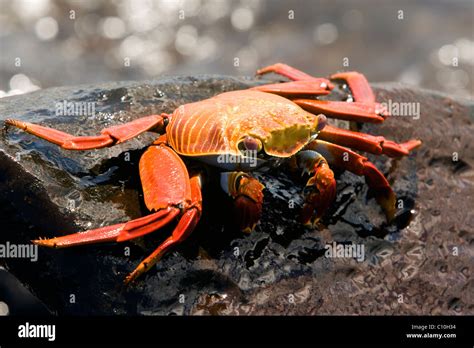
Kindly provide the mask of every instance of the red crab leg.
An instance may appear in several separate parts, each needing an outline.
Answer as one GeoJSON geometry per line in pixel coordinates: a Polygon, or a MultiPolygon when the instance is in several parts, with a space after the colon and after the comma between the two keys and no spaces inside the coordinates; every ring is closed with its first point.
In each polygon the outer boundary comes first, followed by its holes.
{"type": "Polygon", "coordinates": [[[311,80],[315,78],[297,69],[282,63],[277,63],[272,65],[271,65],[258,70],[257,71],[256,75],[261,75],[269,73],[275,73],[286,77],[292,80],[311,80]]]}
{"type": "MultiPolygon", "coordinates": [[[[200,177],[196,176],[190,179],[187,169],[178,155],[170,148],[162,144],[149,147],[140,160],[140,175],[142,183],[145,203],[148,209],[158,211],[149,215],[123,223],[55,238],[42,240],[35,240],[33,243],[49,247],[58,248],[84,244],[115,241],[120,242],[145,235],[166,225],[181,214],[181,218],[171,238],[174,240],[173,244],[182,240],[190,233],[200,216],[201,208],[200,177]]],[[[136,276],[142,273],[139,269],[136,276]]],[[[143,265],[138,267],[142,269],[143,265]]]]}
{"type": "Polygon", "coordinates": [[[186,168],[179,157],[169,148],[165,146],[152,146],[147,149],[140,160],[140,175],[143,187],[145,204],[149,210],[157,210],[157,212],[131,221],[50,239],[43,239],[32,241],[36,244],[56,248],[69,247],[77,245],[114,241],[119,242],[145,235],[162,227],[174,219],[180,212],[179,205],[189,205],[191,201],[189,178],[186,168]]]}
{"type": "Polygon", "coordinates": [[[127,123],[106,128],[101,131],[101,135],[95,136],[74,136],[58,130],[22,121],[9,119],[4,122],[8,125],[14,126],[60,146],[65,149],[72,150],[87,150],[101,148],[121,143],[134,137],[148,130],[155,129],[159,132],[164,131],[166,114],[154,115],[143,117],[127,123]]]}
{"type": "Polygon", "coordinates": [[[359,122],[380,123],[384,121],[384,117],[388,115],[387,111],[379,104],[368,104],[357,102],[330,101],[326,100],[299,99],[294,99],[293,101],[307,111],[317,114],[322,113],[329,117],[345,120],[359,122]]]}
{"type": "Polygon", "coordinates": [[[134,281],[137,277],[151,269],[171,247],[185,240],[190,234],[198,223],[201,213],[201,201],[200,178],[196,176],[190,179],[191,187],[191,192],[192,202],[196,204],[188,209],[181,217],[171,236],[166,239],[157,249],[138,265],[135,270],[126,277],[124,283],[128,284],[134,281]]]}
{"type": "Polygon", "coordinates": [[[417,140],[411,140],[407,142],[399,144],[386,139],[382,136],[375,136],[363,133],[360,133],[335,127],[327,124],[318,134],[318,139],[345,146],[358,150],[367,152],[379,155],[384,154],[390,157],[398,157],[408,155],[411,150],[421,145],[421,141],[417,140]]]}
{"type": "Polygon", "coordinates": [[[297,166],[304,171],[302,172],[313,174],[307,182],[306,187],[309,191],[305,198],[305,202],[301,214],[301,219],[304,224],[309,224],[316,223],[325,213],[333,201],[336,195],[336,182],[333,173],[324,157],[316,151],[308,150],[302,150],[296,156],[297,166]]]}
{"type": "Polygon", "coordinates": [[[346,81],[352,93],[354,101],[369,104],[374,104],[376,100],[373,91],[364,75],[357,72],[342,72],[331,75],[331,80],[341,79],[346,81]]]}
{"type": "Polygon", "coordinates": [[[256,179],[243,172],[225,172],[221,174],[221,186],[225,192],[231,196],[234,200],[234,214],[241,230],[246,233],[253,231],[261,216],[263,201],[263,192],[264,186],[256,179]]]}
{"type": "Polygon", "coordinates": [[[180,210],[174,207],[170,207],[161,211],[127,222],[100,228],[49,239],[41,239],[31,241],[35,244],[53,248],[63,248],[81,245],[98,243],[103,242],[120,242],[131,238],[123,238],[122,235],[128,236],[132,235],[136,237],[152,232],[164,226],[180,214],[180,210]]]}
{"type": "Polygon", "coordinates": [[[263,68],[257,71],[257,75],[262,75],[268,73],[277,73],[294,81],[292,82],[271,84],[259,86],[251,88],[265,92],[273,93],[284,96],[320,95],[327,95],[334,87],[330,80],[325,78],[316,78],[292,67],[282,63],[279,63],[263,68]]]}
{"type": "Polygon", "coordinates": [[[345,147],[319,140],[315,140],[307,145],[306,149],[314,150],[321,154],[332,165],[348,170],[353,173],[360,176],[364,176],[369,187],[375,194],[376,199],[383,209],[389,222],[393,219],[396,210],[395,205],[396,197],[387,180],[383,174],[365,157],[360,155],[345,147]]]}
{"type": "MultiPolygon", "coordinates": [[[[375,97],[371,88],[365,76],[356,72],[343,72],[332,75],[330,79],[341,79],[346,81],[349,86],[355,102],[348,102],[307,99],[297,99],[293,101],[305,109],[313,113],[323,113],[328,116],[351,121],[380,123],[384,121],[384,117],[389,116],[388,110],[380,104],[375,102],[375,97]]],[[[334,86],[327,79],[315,78],[301,71],[282,63],[278,63],[258,70],[257,75],[273,72],[284,76],[295,81],[288,83],[284,87],[285,83],[260,86],[253,89],[279,94],[285,96],[296,96],[304,94],[327,94],[328,90],[332,90],[334,86]],[[312,86],[311,81],[315,82],[315,86],[312,86]]]]}
{"type": "Polygon", "coordinates": [[[324,78],[314,78],[311,80],[305,80],[263,85],[251,88],[250,89],[254,90],[258,90],[264,92],[276,94],[287,97],[291,97],[307,95],[326,95],[330,93],[332,84],[331,85],[330,81],[324,78]]]}

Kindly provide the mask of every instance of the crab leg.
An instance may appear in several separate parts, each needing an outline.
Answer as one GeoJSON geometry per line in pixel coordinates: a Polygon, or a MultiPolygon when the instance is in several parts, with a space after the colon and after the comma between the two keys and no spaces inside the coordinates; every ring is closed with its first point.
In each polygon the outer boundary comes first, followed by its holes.
{"type": "Polygon", "coordinates": [[[293,101],[307,111],[317,114],[322,113],[329,117],[334,118],[351,121],[375,123],[381,123],[384,121],[384,117],[388,116],[386,109],[382,107],[382,105],[377,103],[373,104],[369,104],[358,102],[332,101],[326,100],[303,99],[294,99],[293,101]]]}
{"type": "Polygon", "coordinates": [[[49,239],[40,239],[31,241],[35,244],[53,248],[63,248],[81,245],[92,244],[103,242],[120,242],[152,232],[164,226],[174,219],[179,214],[180,210],[174,207],[170,207],[160,211],[128,222],[113,225],[100,228],[49,239]]]}
{"type": "Polygon", "coordinates": [[[194,205],[193,205],[184,212],[179,221],[171,236],[169,237],[151,254],[136,267],[134,271],[129,274],[125,279],[125,284],[128,284],[134,281],[137,277],[151,269],[171,247],[185,240],[193,230],[199,221],[201,213],[201,204],[202,200],[201,193],[201,180],[199,176],[195,176],[190,179],[191,189],[191,198],[194,205]]]}
{"type": "Polygon", "coordinates": [[[386,215],[388,222],[392,220],[395,214],[395,203],[396,197],[387,180],[383,174],[365,157],[356,153],[345,147],[318,140],[316,140],[309,143],[305,148],[316,151],[322,155],[329,163],[337,167],[348,170],[353,173],[360,176],[364,176],[369,187],[374,192],[377,201],[383,209],[386,215]]]}
{"type": "Polygon", "coordinates": [[[310,80],[304,80],[272,84],[268,84],[250,88],[250,89],[280,95],[286,97],[293,97],[307,95],[325,95],[329,94],[332,88],[330,81],[324,78],[314,78],[310,80]]]}
{"type": "Polygon", "coordinates": [[[264,186],[256,179],[243,172],[223,172],[220,179],[222,189],[234,199],[234,211],[237,222],[240,224],[240,229],[246,233],[250,233],[255,227],[261,216],[263,200],[263,192],[264,186]]]}
{"type": "Polygon", "coordinates": [[[278,63],[264,68],[257,71],[257,75],[261,75],[273,72],[282,75],[294,81],[290,82],[286,82],[259,86],[250,89],[276,94],[287,97],[293,97],[307,95],[327,95],[335,87],[327,78],[317,78],[309,75],[301,71],[282,63],[278,63]]]}
{"type": "Polygon", "coordinates": [[[376,103],[373,91],[364,75],[356,72],[342,72],[330,76],[331,80],[341,79],[347,82],[353,96],[354,102],[333,101],[325,100],[297,99],[292,101],[309,111],[315,113],[323,113],[327,116],[350,121],[379,123],[382,122],[390,115],[388,111],[381,103],[376,103]]]}
{"type": "MultiPolygon", "coordinates": [[[[305,99],[294,99],[293,101],[308,111],[316,114],[323,113],[327,116],[351,121],[380,123],[384,121],[385,117],[389,116],[389,112],[382,104],[376,103],[374,94],[367,80],[364,75],[356,72],[341,72],[331,76],[330,80],[344,80],[348,85],[353,96],[354,102],[346,102],[325,100],[305,99]]],[[[306,95],[326,95],[335,87],[329,80],[322,78],[316,78],[285,64],[278,63],[258,70],[256,75],[260,75],[272,72],[282,75],[294,81],[292,82],[259,86],[252,89],[278,94],[287,97],[296,97],[306,95]]]]}
{"type": "Polygon", "coordinates": [[[126,279],[127,283],[151,267],[152,261],[156,262],[170,246],[184,240],[193,229],[200,217],[202,202],[200,190],[200,176],[194,176],[190,179],[187,169],[178,155],[170,148],[164,144],[149,147],[140,160],[140,176],[142,183],[145,203],[148,209],[156,212],[146,216],[123,223],[50,239],[40,239],[32,242],[44,246],[56,248],[67,247],[78,245],[113,241],[120,242],[139,237],[152,232],[166,225],[180,215],[180,219],[172,235],[161,246],[160,252],[152,254],[152,259],[148,258],[126,279]]]}
{"type": "Polygon", "coordinates": [[[335,127],[327,124],[320,132],[318,135],[318,139],[348,147],[358,150],[368,152],[374,154],[384,154],[390,157],[398,157],[408,155],[411,150],[421,145],[421,141],[417,140],[411,140],[400,144],[386,139],[382,136],[375,136],[363,133],[355,132],[335,127]]]}
{"type": "Polygon", "coordinates": [[[374,104],[376,100],[373,91],[364,75],[357,72],[342,72],[331,75],[331,80],[336,80],[340,79],[346,81],[352,93],[353,98],[356,102],[360,102],[368,104],[374,104]]]}
{"type": "Polygon", "coordinates": [[[303,72],[297,69],[282,63],[278,63],[271,65],[258,70],[257,71],[256,75],[261,75],[269,73],[275,73],[286,77],[290,79],[295,81],[302,80],[310,80],[314,79],[314,77],[303,72]]]}
{"type": "Polygon", "coordinates": [[[302,150],[296,156],[297,166],[305,173],[313,174],[307,182],[306,187],[309,191],[305,198],[305,202],[301,214],[301,219],[304,224],[309,224],[316,223],[325,213],[335,198],[336,192],[336,182],[334,178],[334,175],[325,158],[317,152],[312,150],[302,150]]]}
{"type": "Polygon", "coordinates": [[[161,115],[154,115],[143,117],[127,123],[106,128],[101,131],[101,135],[93,136],[74,136],[64,132],[55,129],[17,120],[9,119],[5,121],[6,124],[17,127],[29,133],[37,136],[48,141],[58,145],[65,149],[72,150],[88,150],[101,148],[121,143],[134,137],[144,132],[152,129],[161,132],[164,130],[167,116],[165,113],[161,115]]]}

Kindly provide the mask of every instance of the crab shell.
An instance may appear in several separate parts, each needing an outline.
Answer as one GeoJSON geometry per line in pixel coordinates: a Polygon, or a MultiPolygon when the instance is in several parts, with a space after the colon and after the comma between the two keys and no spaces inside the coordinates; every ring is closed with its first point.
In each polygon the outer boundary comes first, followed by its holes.
{"type": "Polygon", "coordinates": [[[258,150],[263,149],[267,155],[278,157],[290,157],[303,148],[318,131],[318,117],[306,111],[291,101],[283,97],[273,94],[250,90],[226,92],[202,101],[183,105],[174,111],[166,130],[168,141],[175,151],[185,156],[213,157],[217,155],[227,155],[242,156],[240,144],[247,138],[251,137],[259,143],[258,150]]]}

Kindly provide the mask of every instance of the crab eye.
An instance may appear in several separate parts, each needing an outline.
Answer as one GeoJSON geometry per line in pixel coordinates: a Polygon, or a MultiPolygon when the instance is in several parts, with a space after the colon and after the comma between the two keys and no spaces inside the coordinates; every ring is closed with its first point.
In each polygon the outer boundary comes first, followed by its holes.
{"type": "Polygon", "coordinates": [[[327,125],[327,117],[323,114],[319,114],[317,117],[317,125],[316,129],[318,133],[319,132],[327,125]]]}
{"type": "Polygon", "coordinates": [[[259,152],[262,148],[262,146],[261,141],[250,136],[246,136],[239,144],[239,148],[242,150],[246,150],[259,152]]]}

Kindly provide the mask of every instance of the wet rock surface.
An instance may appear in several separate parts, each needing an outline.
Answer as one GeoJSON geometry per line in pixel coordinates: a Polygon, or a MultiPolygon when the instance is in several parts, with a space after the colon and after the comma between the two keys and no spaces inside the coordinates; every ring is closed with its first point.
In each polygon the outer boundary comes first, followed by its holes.
{"type": "MultiPolygon", "coordinates": [[[[233,227],[229,201],[213,180],[204,190],[204,215],[198,227],[188,240],[166,256],[136,284],[128,288],[122,286],[122,279],[165,238],[170,228],[129,243],[97,245],[58,250],[40,249],[37,263],[22,259],[3,259],[6,268],[18,278],[55,314],[142,314],[146,315],[237,314],[472,314],[472,246],[474,222],[472,217],[474,148],[472,143],[474,103],[430,91],[416,90],[396,84],[374,84],[378,101],[420,102],[421,117],[393,117],[381,125],[364,125],[361,130],[399,141],[418,138],[425,143],[409,157],[399,160],[368,156],[388,177],[400,202],[396,220],[389,225],[362,180],[349,173],[337,172],[338,194],[331,210],[314,229],[297,223],[304,181],[285,173],[281,168],[257,175],[266,186],[263,218],[253,233],[244,236],[233,227]],[[361,263],[351,258],[326,258],[324,246],[333,242],[362,244],[365,248],[365,260],[361,263]]],[[[143,150],[157,135],[148,133],[126,143],[107,149],[83,152],[68,151],[19,131],[9,129],[0,135],[0,217],[2,224],[0,241],[21,244],[38,237],[51,237],[120,222],[147,214],[143,203],[138,172],[138,161],[143,150]]],[[[74,134],[96,134],[102,128],[154,113],[169,112],[184,103],[203,99],[224,91],[242,89],[261,82],[227,77],[205,76],[163,79],[158,81],[109,83],[99,85],[55,88],[0,100],[0,119],[15,118],[50,126],[74,134]],[[56,103],[71,102],[95,102],[95,115],[56,116],[56,103]]]]}

